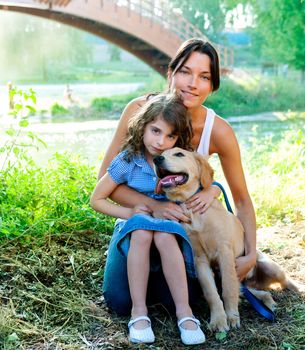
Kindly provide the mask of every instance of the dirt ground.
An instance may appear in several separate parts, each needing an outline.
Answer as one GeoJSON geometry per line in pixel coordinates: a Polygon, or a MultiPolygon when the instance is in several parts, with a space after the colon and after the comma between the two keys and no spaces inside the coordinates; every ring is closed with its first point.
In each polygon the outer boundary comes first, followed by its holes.
{"type": "MultiPolygon", "coordinates": [[[[43,245],[30,244],[26,246],[12,242],[0,247],[0,349],[9,350],[80,350],[121,349],[187,349],[180,342],[175,316],[169,315],[159,304],[149,310],[157,341],[152,345],[132,345],[127,338],[127,326],[128,318],[118,318],[106,308],[101,292],[103,269],[107,244],[110,237],[91,232],[73,234],[48,237],[43,245]]],[[[208,326],[209,311],[204,300],[193,311],[202,323],[207,339],[205,345],[186,347],[190,349],[235,350],[305,350],[305,296],[288,291],[271,292],[277,304],[276,321],[272,323],[262,318],[243,297],[240,303],[241,328],[224,334],[216,334],[209,331],[208,326]]],[[[265,252],[283,267],[291,277],[305,284],[305,221],[294,224],[280,224],[258,230],[258,247],[265,252]]]]}

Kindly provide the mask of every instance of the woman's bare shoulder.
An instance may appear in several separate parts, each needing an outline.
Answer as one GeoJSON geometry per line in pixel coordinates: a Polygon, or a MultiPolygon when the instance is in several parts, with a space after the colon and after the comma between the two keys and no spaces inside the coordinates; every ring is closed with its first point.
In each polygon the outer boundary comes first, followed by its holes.
{"type": "Polygon", "coordinates": [[[120,119],[123,123],[125,120],[129,120],[136,112],[145,102],[146,100],[146,96],[142,96],[135,98],[128,103],[124,109],[120,119]]]}
{"type": "Polygon", "coordinates": [[[213,133],[214,132],[217,134],[225,134],[229,133],[230,134],[234,133],[232,126],[230,125],[228,121],[221,117],[217,115],[216,115],[214,123],[213,133]]]}
{"type": "Polygon", "coordinates": [[[127,104],[126,108],[138,108],[142,106],[147,100],[147,95],[143,95],[138,97],[137,97],[133,99],[127,104]]]}
{"type": "Polygon", "coordinates": [[[238,141],[237,141],[235,133],[232,127],[228,122],[228,121],[223,118],[216,116],[215,119],[211,137],[211,141],[213,152],[220,154],[223,154],[230,150],[233,146],[233,150],[237,145],[238,148],[238,141]]]}

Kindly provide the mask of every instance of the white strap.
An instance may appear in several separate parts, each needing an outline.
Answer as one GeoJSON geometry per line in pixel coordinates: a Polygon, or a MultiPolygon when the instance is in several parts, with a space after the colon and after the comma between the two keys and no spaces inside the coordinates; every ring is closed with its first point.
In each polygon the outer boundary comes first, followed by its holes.
{"type": "Polygon", "coordinates": [[[215,113],[212,109],[206,108],[207,111],[205,123],[197,150],[197,152],[203,155],[209,156],[209,154],[210,140],[213,126],[215,117],[215,113]]]}
{"type": "Polygon", "coordinates": [[[200,325],[200,321],[194,317],[185,317],[181,319],[178,322],[178,326],[181,326],[182,323],[186,321],[192,321],[198,325],[198,326],[200,325]]]}
{"type": "Polygon", "coordinates": [[[150,325],[151,323],[151,319],[150,321],[149,317],[145,316],[140,316],[134,319],[131,319],[128,324],[128,327],[130,327],[135,323],[142,320],[145,320],[149,322],[150,325]]]}

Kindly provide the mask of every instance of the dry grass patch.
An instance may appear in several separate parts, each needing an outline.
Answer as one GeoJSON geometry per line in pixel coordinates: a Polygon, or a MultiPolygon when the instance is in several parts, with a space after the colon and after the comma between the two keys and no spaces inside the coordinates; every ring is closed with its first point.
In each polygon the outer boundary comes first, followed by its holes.
{"type": "MultiPolygon", "coordinates": [[[[47,236],[40,245],[33,240],[25,245],[15,240],[6,242],[0,249],[0,262],[1,266],[0,277],[0,348],[6,350],[25,349],[37,350],[118,349],[186,349],[180,342],[175,316],[169,315],[159,304],[150,309],[157,341],[152,345],[131,345],[127,339],[127,318],[118,318],[105,307],[101,293],[101,289],[105,254],[110,237],[93,232],[87,231],[72,234],[47,236]]],[[[204,346],[187,347],[191,349],[239,349],[243,350],[266,349],[300,350],[305,348],[305,297],[284,291],[273,295],[278,304],[277,319],[276,323],[270,323],[259,316],[245,300],[241,300],[240,310],[242,323],[241,329],[231,331],[226,335],[210,333],[207,326],[209,311],[203,300],[193,312],[201,319],[208,340],[204,346]]],[[[284,266],[291,276],[305,283],[304,272],[305,245],[302,239],[305,229],[305,224],[285,226],[281,225],[259,231],[259,246],[284,266]]]]}

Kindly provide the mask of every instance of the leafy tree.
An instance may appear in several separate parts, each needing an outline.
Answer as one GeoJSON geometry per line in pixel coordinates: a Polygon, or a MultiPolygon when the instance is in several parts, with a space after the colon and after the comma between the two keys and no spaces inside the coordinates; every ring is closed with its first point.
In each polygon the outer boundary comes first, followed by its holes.
{"type": "Polygon", "coordinates": [[[171,6],[180,9],[183,15],[186,19],[192,23],[202,31],[210,40],[214,41],[218,41],[221,39],[221,35],[225,25],[226,5],[223,0],[171,0],[171,6]]]}
{"type": "Polygon", "coordinates": [[[13,75],[17,71],[23,75],[42,76],[45,81],[49,79],[51,72],[63,70],[67,67],[78,65],[90,64],[92,46],[86,40],[86,33],[76,29],[62,25],[53,21],[37,18],[33,16],[9,13],[0,10],[0,37],[1,45],[0,68],[1,76],[8,76],[13,75]]]}
{"type": "Polygon", "coordinates": [[[304,75],[305,69],[305,0],[225,0],[228,6],[235,6],[240,3],[251,6],[254,15],[256,36],[260,36],[262,48],[262,54],[271,61],[278,63],[285,63],[289,64],[297,69],[301,69],[304,75]]]}

